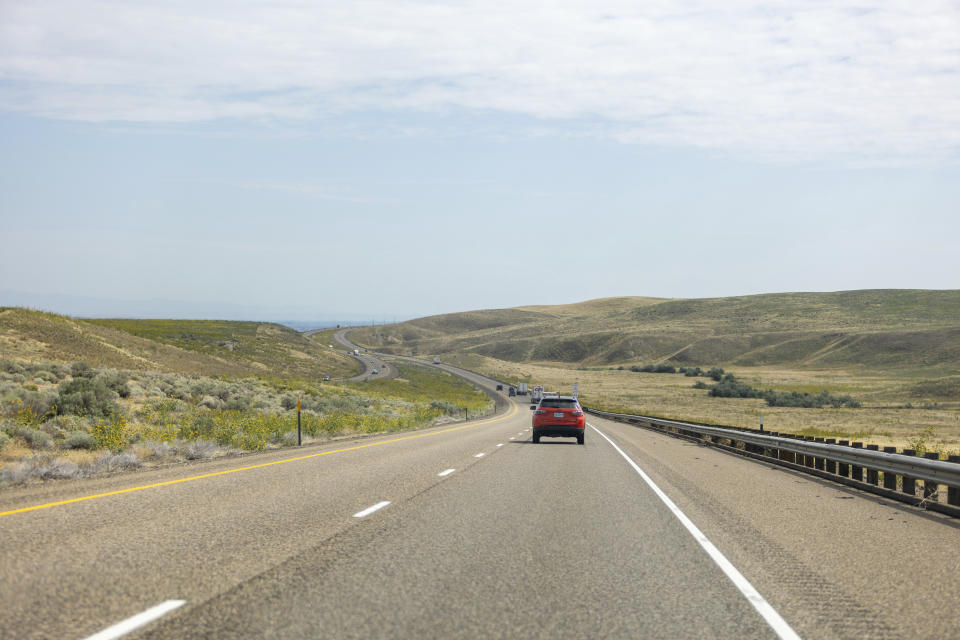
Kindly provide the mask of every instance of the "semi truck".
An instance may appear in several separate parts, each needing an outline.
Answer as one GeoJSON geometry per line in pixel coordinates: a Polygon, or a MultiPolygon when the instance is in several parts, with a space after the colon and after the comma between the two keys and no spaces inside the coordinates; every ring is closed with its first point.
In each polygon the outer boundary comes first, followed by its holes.
{"type": "Polygon", "coordinates": [[[518,382],[517,389],[517,395],[528,395],[528,382],[518,382]]]}
{"type": "Polygon", "coordinates": [[[544,387],[541,385],[534,385],[531,389],[531,398],[530,400],[531,404],[538,404],[542,400],[544,391],[544,387]]]}

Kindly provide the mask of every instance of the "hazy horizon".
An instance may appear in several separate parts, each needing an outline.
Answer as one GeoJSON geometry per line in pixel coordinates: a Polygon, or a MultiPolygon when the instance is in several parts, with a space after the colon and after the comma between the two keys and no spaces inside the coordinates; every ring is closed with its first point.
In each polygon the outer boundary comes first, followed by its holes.
{"type": "MultiPolygon", "coordinates": [[[[285,325],[300,331],[341,326],[366,326],[396,323],[437,314],[388,314],[340,313],[334,312],[314,314],[305,308],[260,309],[224,302],[208,302],[206,307],[182,300],[105,300],[86,297],[0,291],[0,306],[22,307],[80,318],[179,319],[188,320],[229,320],[271,322],[285,325]],[[196,313],[190,309],[200,309],[196,313]]],[[[567,305],[599,299],[595,297],[578,300],[568,300],[546,303],[513,305],[518,307],[567,305]]],[[[863,290],[834,290],[830,291],[798,291],[766,292],[746,295],[769,295],[803,293],[832,293],[863,290]]],[[[506,307],[451,309],[440,313],[456,313],[506,307]]],[[[654,296],[633,295],[621,297],[662,297],[666,299],[697,299],[672,296],[654,296]]],[[[746,297],[734,294],[733,296],[706,296],[710,298],[746,297]]],[[[924,289],[930,291],[951,291],[955,289],[924,289]]],[[[905,290],[894,288],[879,288],[888,291],[905,290]]]]}

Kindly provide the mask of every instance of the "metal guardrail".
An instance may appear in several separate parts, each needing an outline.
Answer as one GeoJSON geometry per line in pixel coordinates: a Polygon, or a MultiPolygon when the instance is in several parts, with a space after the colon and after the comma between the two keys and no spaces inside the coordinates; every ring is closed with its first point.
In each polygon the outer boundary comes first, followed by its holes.
{"type": "Polygon", "coordinates": [[[873,444],[864,449],[862,443],[842,441],[837,444],[835,439],[805,437],[726,427],[718,427],[668,420],[646,416],[608,412],[584,407],[587,413],[698,439],[707,443],[763,460],[771,460],[782,465],[860,488],[889,497],[960,517],[960,456],[950,456],[950,461],[941,461],[935,452],[919,458],[912,449],[897,453],[895,447],[885,447],[883,452],[873,444]],[[946,503],[940,502],[940,485],[946,485],[946,503]],[[918,495],[917,480],[923,481],[922,492],[918,495]]]}

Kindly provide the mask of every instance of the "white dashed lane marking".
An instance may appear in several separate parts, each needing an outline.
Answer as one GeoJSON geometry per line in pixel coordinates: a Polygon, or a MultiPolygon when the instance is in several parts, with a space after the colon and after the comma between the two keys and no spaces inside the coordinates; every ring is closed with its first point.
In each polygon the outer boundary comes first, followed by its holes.
{"type": "Polygon", "coordinates": [[[354,514],[353,517],[356,518],[362,518],[367,516],[387,506],[392,503],[389,501],[382,501],[374,505],[354,514]]]}
{"type": "Polygon", "coordinates": [[[121,637],[151,622],[184,605],[187,602],[183,600],[168,600],[145,611],[120,622],[89,637],[85,640],[113,640],[121,637]]]}

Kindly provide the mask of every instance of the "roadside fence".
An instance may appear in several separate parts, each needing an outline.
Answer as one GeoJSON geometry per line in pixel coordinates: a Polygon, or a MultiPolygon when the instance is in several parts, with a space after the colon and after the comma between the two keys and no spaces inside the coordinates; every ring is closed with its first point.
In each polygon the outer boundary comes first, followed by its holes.
{"type": "Polygon", "coordinates": [[[960,517],[960,456],[952,455],[945,461],[939,459],[939,454],[930,452],[921,457],[913,450],[885,446],[881,452],[878,446],[849,441],[728,427],[717,427],[629,414],[612,413],[584,407],[586,413],[694,440],[753,458],[773,463],[955,517],[960,517]]]}

